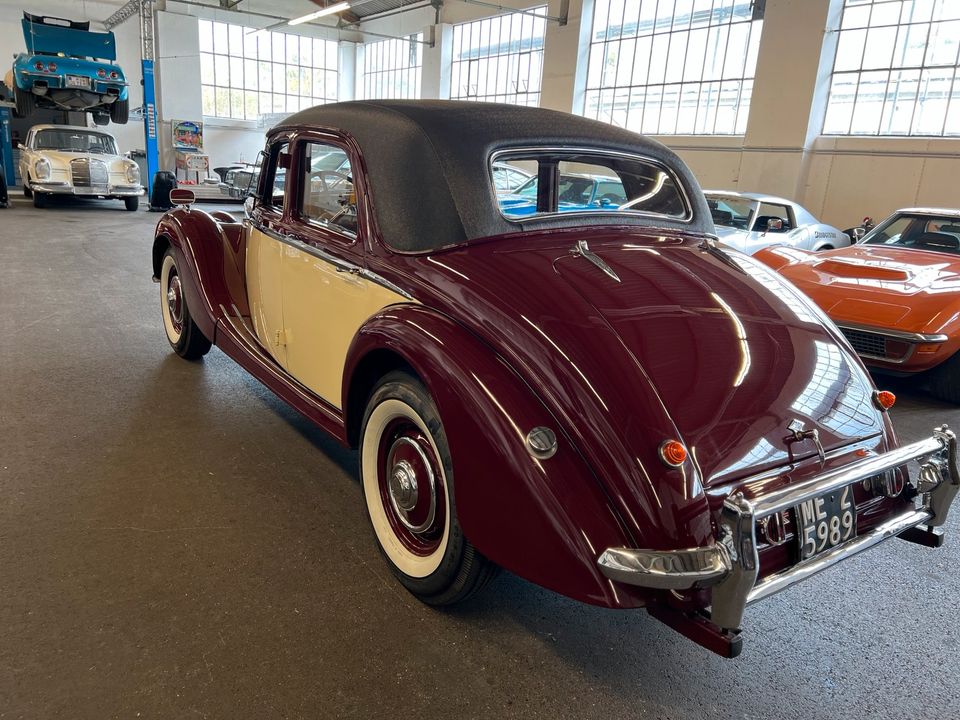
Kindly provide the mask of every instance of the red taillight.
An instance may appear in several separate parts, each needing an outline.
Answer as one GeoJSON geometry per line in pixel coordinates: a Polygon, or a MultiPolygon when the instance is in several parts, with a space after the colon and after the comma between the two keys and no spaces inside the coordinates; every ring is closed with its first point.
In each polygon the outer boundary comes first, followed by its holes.
{"type": "Polygon", "coordinates": [[[885,411],[892,407],[896,401],[896,397],[894,393],[886,390],[876,392],[875,397],[875,401],[879,408],[885,411]]]}
{"type": "Polygon", "coordinates": [[[45,67],[43,63],[39,61],[37,61],[34,66],[36,70],[40,71],[44,71],[45,67]]]}
{"type": "Polygon", "coordinates": [[[676,440],[667,440],[662,443],[659,449],[659,453],[661,458],[664,463],[672,467],[678,467],[684,463],[687,457],[687,450],[683,444],[676,440]]]}
{"type": "Polygon", "coordinates": [[[102,68],[99,68],[97,72],[98,77],[103,78],[105,78],[107,74],[106,70],[102,68]]]}
{"type": "Polygon", "coordinates": [[[48,71],[51,72],[56,72],[57,68],[57,67],[56,63],[49,63],[47,67],[48,71]]]}
{"type": "Polygon", "coordinates": [[[111,79],[116,79],[119,77],[117,72],[115,71],[111,71],[110,75],[111,79]]]}

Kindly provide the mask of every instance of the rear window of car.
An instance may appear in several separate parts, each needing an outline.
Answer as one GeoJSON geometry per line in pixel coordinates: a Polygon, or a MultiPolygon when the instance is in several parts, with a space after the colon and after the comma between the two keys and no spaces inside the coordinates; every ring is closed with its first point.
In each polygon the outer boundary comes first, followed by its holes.
{"type": "Polygon", "coordinates": [[[496,171],[491,163],[491,183],[495,190],[500,211],[506,219],[519,222],[526,219],[570,213],[638,214],[685,220],[690,218],[690,208],[683,190],[674,175],[665,167],[654,160],[624,153],[568,149],[531,149],[506,151],[493,156],[498,168],[511,167],[529,176],[528,180],[508,194],[496,189],[496,171]]]}

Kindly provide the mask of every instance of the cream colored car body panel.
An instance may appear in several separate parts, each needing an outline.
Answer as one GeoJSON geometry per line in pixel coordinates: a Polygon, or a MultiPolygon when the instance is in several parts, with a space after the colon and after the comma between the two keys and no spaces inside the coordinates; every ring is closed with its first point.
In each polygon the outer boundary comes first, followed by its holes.
{"type": "Polygon", "coordinates": [[[287,369],[297,380],[338,409],[342,407],[342,381],[348,350],[356,334],[369,318],[387,306],[409,301],[398,293],[353,273],[338,271],[334,265],[298,248],[286,245],[283,250],[282,276],[284,319],[287,343],[287,369]]]}
{"type": "Polygon", "coordinates": [[[247,239],[245,266],[248,301],[255,333],[261,344],[282,367],[287,368],[287,358],[283,322],[281,281],[282,275],[281,266],[284,245],[249,224],[245,224],[247,239]]]}
{"type": "Polygon", "coordinates": [[[342,409],[342,381],[348,351],[353,339],[369,318],[392,304],[415,302],[397,292],[355,273],[337,270],[335,265],[311,253],[272,237],[247,223],[246,273],[248,300],[255,333],[261,344],[292,377],[337,409],[342,409]]]}

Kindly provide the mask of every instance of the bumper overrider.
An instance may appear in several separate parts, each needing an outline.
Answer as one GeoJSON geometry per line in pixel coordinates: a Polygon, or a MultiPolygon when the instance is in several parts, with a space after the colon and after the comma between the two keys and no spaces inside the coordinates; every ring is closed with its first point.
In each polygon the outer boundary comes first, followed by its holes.
{"type": "MultiPolygon", "coordinates": [[[[708,623],[721,632],[731,635],[738,633],[746,606],[787,588],[892,537],[901,536],[929,546],[939,546],[940,527],[946,520],[949,509],[960,488],[960,473],[956,435],[944,425],[929,438],[828,471],[807,480],[762,496],[748,499],[740,492],[726,499],[721,513],[719,537],[715,544],[690,549],[661,551],[626,548],[609,548],[598,558],[598,565],[605,576],[615,581],[646,588],[677,591],[708,587],[713,589],[708,623]],[[912,462],[919,462],[919,473],[909,481],[918,498],[913,508],[891,517],[869,530],[842,544],[758,581],[759,559],[756,532],[758,521],[805,502],[912,462]]],[[[704,637],[706,630],[676,627],[692,638],[710,646],[704,637]]]]}

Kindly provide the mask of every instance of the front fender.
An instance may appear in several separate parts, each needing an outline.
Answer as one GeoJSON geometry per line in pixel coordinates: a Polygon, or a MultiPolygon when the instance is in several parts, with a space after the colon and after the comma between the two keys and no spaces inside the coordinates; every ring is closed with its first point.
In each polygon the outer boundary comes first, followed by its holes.
{"type": "MultiPolygon", "coordinates": [[[[456,511],[465,535],[484,555],[501,566],[537,584],[581,601],[612,607],[637,607],[649,598],[637,588],[614,587],[597,569],[596,558],[608,547],[631,545],[631,538],[598,481],[548,409],[514,371],[489,346],[449,317],[419,306],[390,307],[370,319],[356,336],[347,356],[343,397],[355,399],[367,359],[386,352],[405,360],[427,385],[439,410],[452,457],[456,511]],[[558,436],[559,449],[551,459],[535,460],[526,450],[525,435],[539,424],[553,428],[558,436]]],[[[365,408],[366,391],[357,402],[346,403],[346,427],[357,426],[365,408]]]]}
{"type": "Polygon", "coordinates": [[[205,337],[215,341],[216,324],[223,314],[221,307],[229,309],[235,306],[241,315],[249,316],[244,272],[245,268],[245,249],[240,224],[224,222],[203,211],[177,208],[164,214],[157,225],[153,249],[153,277],[159,277],[163,253],[168,245],[173,247],[182,284],[193,319],[205,337]]]}

